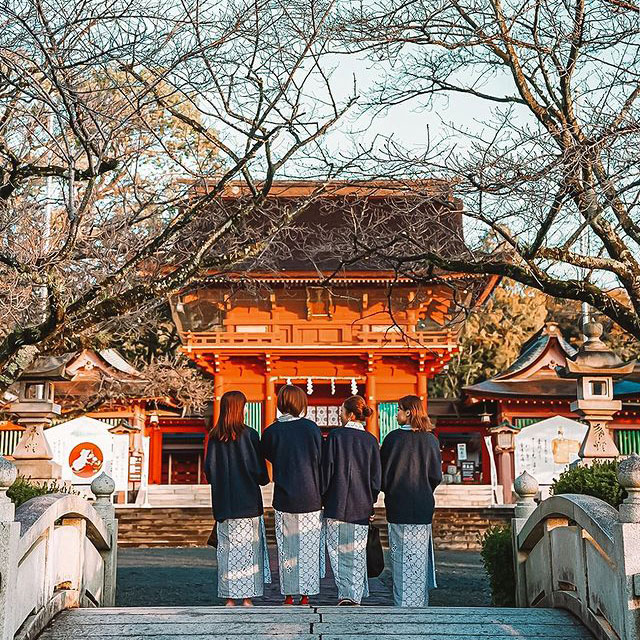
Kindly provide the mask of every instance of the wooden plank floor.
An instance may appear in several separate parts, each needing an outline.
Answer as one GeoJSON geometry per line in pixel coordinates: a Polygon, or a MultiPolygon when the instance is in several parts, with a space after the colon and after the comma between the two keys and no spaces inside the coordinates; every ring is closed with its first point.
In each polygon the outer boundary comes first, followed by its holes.
{"type": "Polygon", "coordinates": [[[270,640],[356,640],[363,637],[379,640],[495,640],[502,639],[543,640],[560,640],[593,639],[592,635],[572,616],[565,611],[549,609],[529,609],[438,607],[423,609],[403,609],[392,607],[279,607],[234,608],[210,607],[73,609],[61,613],[40,636],[41,640],[114,640],[119,637],[128,640],[270,640]]]}

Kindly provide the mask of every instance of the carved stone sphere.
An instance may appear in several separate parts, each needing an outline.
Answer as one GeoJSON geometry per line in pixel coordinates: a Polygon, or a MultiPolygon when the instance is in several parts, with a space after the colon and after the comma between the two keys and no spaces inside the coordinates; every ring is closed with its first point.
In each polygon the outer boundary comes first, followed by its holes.
{"type": "Polygon", "coordinates": [[[634,453],[619,463],[617,475],[620,485],[626,489],[640,489],[640,456],[634,453]]]}
{"type": "Polygon", "coordinates": [[[115,491],[115,483],[113,479],[105,473],[103,472],[91,482],[91,491],[96,497],[109,496],[115,491]]]}
{"type": "Polygon", "coordinates": [[[539,489],[539,485],[536,479],[525,470],[521,475],[516,478],[514,482],[514,491],[521,497],[535,497],[537,494],[539,489]]]}
{"type": "Polygon", "coordinates": [[[0,487],[4,489],[10,488],[14,483],[17,477],[17,468],[13,463],[4,457],[0,455],[0,487]]]}

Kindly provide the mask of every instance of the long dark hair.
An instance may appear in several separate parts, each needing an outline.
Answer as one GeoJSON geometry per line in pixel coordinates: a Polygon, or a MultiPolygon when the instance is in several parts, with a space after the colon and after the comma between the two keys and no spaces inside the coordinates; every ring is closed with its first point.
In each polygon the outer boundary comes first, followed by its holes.
{"type": "Polygon", "coordinates": [[[433,425],[425,409],[424,405],[418,396],[412,395],[408,395],[399,399],[398,404],[400,409],[411,413],[411,418],[410,423],[413,429],[424,432],[433,430],[433,425]]]}
{"type": "Polygon", "coordinates": [[[211,431],[211,437],[222,442],[227,442],[236,440],[243,431],[247,428],[244,419],[244,411],[246,403],[246,397],[241,391],[229,391],[223,394],[220,403],[220,414],[217,422],[211,431]]]}
{"type": "Polygon", "coordinates": [[[360,422],[364,422],[369,417],[373,414],[373,409],[367,406],[364,398],[358,395],[354,395],[346,399],[343,403],[346,412],[354,415],[355,419],[360,422]]]}

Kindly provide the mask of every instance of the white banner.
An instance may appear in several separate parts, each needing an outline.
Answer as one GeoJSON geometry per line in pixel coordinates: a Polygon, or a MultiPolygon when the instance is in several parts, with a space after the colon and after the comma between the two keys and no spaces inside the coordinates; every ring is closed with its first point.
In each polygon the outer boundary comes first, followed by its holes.
{"type": "Polygon", "coordinates": [[[492,492],[493,504],[497,504],[502,502],[498,493],[498,486],[497,471],[494,454],[492,440],[492,436],[485,436],[484,441],[488,452],[490,463],[490,468],[492,492]]]}

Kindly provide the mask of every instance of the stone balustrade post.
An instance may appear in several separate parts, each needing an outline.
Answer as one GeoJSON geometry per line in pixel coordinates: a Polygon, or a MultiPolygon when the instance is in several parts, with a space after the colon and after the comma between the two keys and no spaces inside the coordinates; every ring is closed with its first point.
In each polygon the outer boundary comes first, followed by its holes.
{"type": "Polygon", "coordinates": [[[620,462],[618,469],[618,480],[620,484],[627,492],[628,496],[619,509],[619,522],[616,526],[615,538],[618,557],[616,558],[624,613],[624,640],[640,640],[640,456],[634,454],[620,462]]]}
{"type": "Polygon", "coordinates": [[[14,520],[15,514],[15,509],[13,504],[6,494],[17,478],[17,469],[15,465],[4,457],[0,456],[0,640],[13,640],[15,630],[13,613],[15,604],[13,600],[15,596],[17,585],[18,557],[17,558],[20,530],[20,524],[14,520]]]}
{"type": "Polygon", "coordinates": [[[514,570],[516,586],[516,606],[521,607],[527,607],[526,588],[525,563],[527,556],[519,551],[517,537],[527,520],[537,507],[535,500],[539,490],[539,485],[535,478],[525,471],[514,482],[514,490],[518,498],[515,509],[514,517],[511,522],[511,533],[512,537],[514,570]]]}
{"type": "Polygon", "coordinates": [[[104,564],[104,586],[102,606],[111,607],[115,605],[117,566],[117,550],[118,524],[111,496],[114,492],[115,486],[113,479],[103,472],[91,482],[91,490],[96,498],[93,506],[102,518],[109,533],[110,539],[110,549],[102,553],[104,564]]]}

